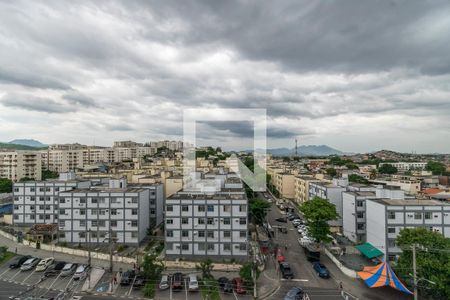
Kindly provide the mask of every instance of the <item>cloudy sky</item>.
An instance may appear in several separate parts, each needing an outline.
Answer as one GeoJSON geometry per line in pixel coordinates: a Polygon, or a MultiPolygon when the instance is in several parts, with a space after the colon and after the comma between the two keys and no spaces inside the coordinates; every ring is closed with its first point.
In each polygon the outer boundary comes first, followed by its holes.
{"type": "MultiPolygon", "coordinates": [[[[371,151],[385,148],[408,152],[450,152],[450,6],[448,1],[225,1],[0,1],[0,142],[19,138],[33,138],[46,143],[77,142],[100,145],[111,145],[114,140],[130,139],[142,142],[167,138],[179,138],[183,132],[182,117],[184,108],[267,108],[268,139],[269,147],[294,146],[294,138],[299,138],[301,144],[326,144],[345,151],[371,151]]],[[[248,123],[217,122],[203,125],[208,127],[203,142],[234,148],[247,147],[241,140],[248,140],[253,133],[248,123]]]]}

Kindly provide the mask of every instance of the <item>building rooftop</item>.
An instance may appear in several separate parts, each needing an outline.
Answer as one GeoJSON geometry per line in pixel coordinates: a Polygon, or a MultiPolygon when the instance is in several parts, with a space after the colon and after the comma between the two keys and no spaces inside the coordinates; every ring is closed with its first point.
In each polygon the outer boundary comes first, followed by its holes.
{"type": "Polygon", "coordinates": [[[146,190],[142,188],[115,188],[101,187],[97,187],[99,188],[85,189],[76,189],[68,191],[60,192],[60,194],[69,193],[73,194],[74,193],[137,193],[146,190]]]}
{"type": "Polygon", "coordinates": [[[436,200],[422,199],[409,200],[397,199],[368,199],[379,203],[380,203],[384,205],[401,206],[420,206],[424,205],[431,206],[450,206],[450,204],[436,200]]]}
{"type": "Polygon", "coordinates": [[[377,195],[376,194],[375,192],[367,191],[354,191],[350,192],[345,192],[345,193],[357,196],[369,197],[377,195]]]}

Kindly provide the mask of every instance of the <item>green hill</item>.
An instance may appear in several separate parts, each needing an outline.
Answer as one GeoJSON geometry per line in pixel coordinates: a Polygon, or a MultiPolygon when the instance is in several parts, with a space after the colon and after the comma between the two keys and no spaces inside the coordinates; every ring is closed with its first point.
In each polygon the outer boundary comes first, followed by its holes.
{"type": "Polygon", "coordinates": [[[0,142],[0,150],[4,149],[9,150],[40,150],[48,148],[46,147],[42,148],[38,148],[29,146],[13,144],[5,143],[0,142]]]}

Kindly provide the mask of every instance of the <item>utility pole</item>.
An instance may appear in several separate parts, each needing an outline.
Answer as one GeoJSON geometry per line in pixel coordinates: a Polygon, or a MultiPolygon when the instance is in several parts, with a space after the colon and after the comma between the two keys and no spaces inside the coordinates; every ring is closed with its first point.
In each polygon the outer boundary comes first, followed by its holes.
{"type": "Polygon", "coordinates": [[[417,278],[416,261],[416,244],[412,244],[412,248],[413,264],[413,275],[414,293],[414,300],[418,300],[418,285],[417,278]]]}
{"type": "Polygon", "coordinates": [[[113,249],[112,232],[110,227],[109,230],[109,240],[110,256],[110,271],[112,274],[113,270],[113,249]]]}
{"type": "Polygon", "coordinates": [[[88,269],[89,274],[88,283],[88,288],[90,291],[91,275],[91,229],[89,229],[88,232],[88,269]]]}

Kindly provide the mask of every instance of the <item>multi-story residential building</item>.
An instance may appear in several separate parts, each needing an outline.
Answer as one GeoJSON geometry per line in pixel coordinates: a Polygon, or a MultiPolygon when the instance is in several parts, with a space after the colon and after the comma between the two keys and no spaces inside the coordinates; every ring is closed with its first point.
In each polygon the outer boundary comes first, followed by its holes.
{"type": "MultiPolygon", "coordinates": [[[[222,176],[215,176],[216,180],[213,185],[208,184],[204,186],[200,183],[191,189],[178,192],[167,199],[165,212],[166,222],[166,234],[165,245],[166,257],[173,258],[182,258],[200,259],[209,258],[221,260],[225,259],[242,261],[247,259],[249,243],[248,236],[247,198],[241,181],[233,174],[222,176]]],[[[213,178],[210,173],[209,180],[213,178]]]]}
{"type": "Polygon", "coordinates": [[[149,226],[152,228],[158,226],[163,223],[164,219],[164,205],[165,201],[163,184],[130,184],[129,187],[141,188],[149,190],[149,226]]]}
{"type": "Polygon", "coordinates": [[[419,170],[422,170],[426,168],[427,162],[395,162],[389,163],[391,162],[387,162],[385,163],[380,163],[379,166],[381,167],[382,165],[389,164],[397,168],[398,171],[419,170]]]}
{"type": "Polygon", "coordinates": [[[377,248],[384,252],[386,258],[390,260],[395,260],[397,256],[401,253],[401,249],[396,245],[396,239],[402,229],[409,228],[423,227],[436,232],[442,233],[445,237],[450,238],[450,204],[434,200],[413,200],[391,199],[366,200],[366,207],[367,213],[366,217],[367,231],[367,241],[377,248]]]}
{"type": "Polygon", "coordinates": [[[272,178],[272,182],[277,190],[280,194],[280,197],[288,199],[294,199],[295,191],[294,193],[295,181],[295,177],[293,174],[287,173],[276,173],[274,178],[272,178]]]}
{"type": "Polygon", "coordinates": [[[421,181],[412,177],[406,176],[396,176],[389,180],[371,180],[370,182],[375,184],[379,184],[389,186],[395,186],[400,187],[400,189],[411,195],[415,195],[419,193],[421,189],[421,181]]]}
{"type": "Polygon", "coordinates": [[[87,188],[91,185],[90,181],[82,181],[76,180],[72,174],[61,174],[58,180],[23,182],[15,183],[13,187],[14,206],[13,207],[13,221],[14,225],[52,224],[57,222],[58,218],[58,196],[60,192],[71,190],[78,188],[87,188]]]}
{"type": "Polygon", "coordinates": [[[312,176],[295,176],[294,189],[294,201],[298,203],[298,204],[302,204],[304,202],[309,200],[309,186],[310,182],[319,182],[317,179],[312,176]]]}
{"type": "Polygon", "coordinates": [[[336,210],[339,216],[337,220],[328,222],[332,226],[334,231],[338,231],[342,225],[343,208],[342,207],[342,192],[346,190],[346,185],[348,185],[348,181],[344,180],[338,180],[334,179],[333,183],[323,182],[310,182],[309,187],[309,199],[313,199],[316,196],[327,200],[336,206],[336,210]]]}
{"type": "Polygon", "coordinates": [[[39,152],[35,151],[19,151],[0,152],[0,178],[7,178],[15,182],[16,182],[23,178],[31,178],[35,180],[41,180],[42,172],[41,161],[41,157],[39,152]]]}
{"type": "Polygon", "coordinates": [[[361,242],[365,242],[366,238],[366,217],[365,200],[375,198],[376,196],[375,192],[365,191],[356,191],[352,192],[343,192],[342,196],[343,198],[343,213],[342,217],[343,221],[343,235],[347,237],[350,240],[357,243],[361,242]]]}
{"type": "Polygon", "coordinates": [[[58,223],[60,235],[59,240],[71,243],[101,243],[110,238],[114,239],[118,243],[137,245],[143,240],[149,227],[149,193],[149,189],[139,188],[108,188],[82,189],[77,189],[68,191],[60,192],[59,197],[58,223]]]}

